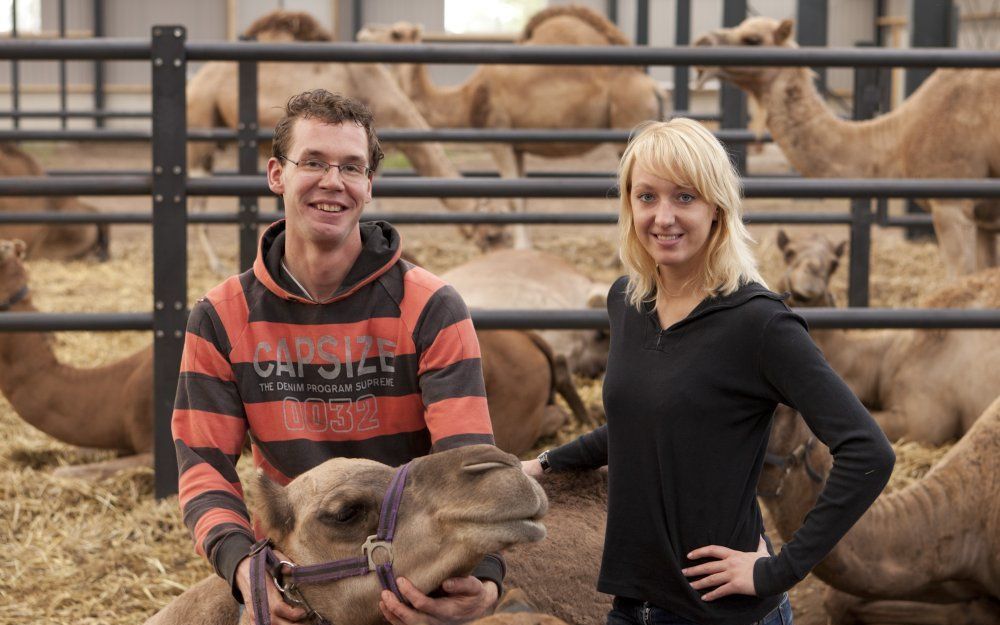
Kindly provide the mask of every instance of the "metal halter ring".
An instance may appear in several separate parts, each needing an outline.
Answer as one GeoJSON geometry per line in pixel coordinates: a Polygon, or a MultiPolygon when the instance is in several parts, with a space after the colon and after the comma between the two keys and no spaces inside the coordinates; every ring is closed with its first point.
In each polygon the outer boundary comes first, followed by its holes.
{"type": "Polygon", "coordinates": [[[373,556],[376,550],[383,549],[387,552],[388,560],[380,565],[391,565],[394,560],[394,554],[391,542],[383,540],[378,540],[378,535],[370,535],[362,546],[362,550],[364,555],[367,559],[369,571],[375,571],[380,564],[375,563],[373,556]]]}

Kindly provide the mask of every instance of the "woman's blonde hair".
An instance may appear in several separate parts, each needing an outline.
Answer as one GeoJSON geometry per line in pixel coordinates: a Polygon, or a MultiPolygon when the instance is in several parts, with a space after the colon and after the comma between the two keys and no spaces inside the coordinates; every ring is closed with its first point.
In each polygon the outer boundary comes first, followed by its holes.
{"type": "Polygon", "coordinates": [[[629,302],[639,308],[644,301],[655,301],[657,289],[657,266],[635,233],[631,204],[632,174],[637,164],[656,176],[695,190],[701,198],[718,208],[717,219],[713,224],[706,246],[705,259],[700,273],[694,279],[712,295],[727,295],[749,282],[765,283],[758,272],[756,260],[749,246],[753,241],[742,219],[742,207],[739,177],[720,142],[701,124],[686,118],[676,118],[666,122],[645,122],[636,127],[621,160],[618,173],[620,193],[619,234],[620,256],[628,274],[627,298],[629,302]]]}

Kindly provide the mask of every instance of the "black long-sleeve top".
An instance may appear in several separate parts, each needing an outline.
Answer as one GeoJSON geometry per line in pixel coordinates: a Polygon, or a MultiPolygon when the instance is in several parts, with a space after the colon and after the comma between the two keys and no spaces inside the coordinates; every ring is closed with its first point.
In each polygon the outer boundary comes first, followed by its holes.
{"type": "Polygon", "coordinates": [[[550,452],[549,461],[554,471],[609,466],[608,522],[598,590],[648,602],[705,625],[746,625],[776,608],[781,593],[803,579],[860,517],[884,488],[894,463],[892,447],[867,411],[832,369],[809,336],[803,319],[786,308],[781,297],[752,282],[730,295],[706,298],[683,320],[663,330],[650,306],[641,311],[626,302],[624,277],[613,284],[608,298],[611,344],[603,395],[608,424],[550,452]],[[821,495],[802,526],[778,554],[758,560],[753,570],[757,596],[731,595],[706,603],[680,570],[704,562],[689,560],[685,555],[699,547],[716,544],[742,551],[755,551],[764,528],[755,493],[766,450],[773,412],[779,402],[800,410],[811,430],[833,452],[834,464],[821,495]]]}

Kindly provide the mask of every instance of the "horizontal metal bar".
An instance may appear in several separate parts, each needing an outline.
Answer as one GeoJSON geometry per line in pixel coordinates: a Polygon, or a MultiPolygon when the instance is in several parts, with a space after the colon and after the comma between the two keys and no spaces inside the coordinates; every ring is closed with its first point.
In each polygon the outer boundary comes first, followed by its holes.
{"type": "Polygon", "coordinates": [[[592,65],[658,65],[825,66],[962,67],[1000,67],[1000,52],[964,50],[950,48],[872,49],[809,47],[794,48],[740,47],[554,46],[522,46],[506,44],[375,44],[333,43],[189,42],[186,47],[188,60],[326,61],[469,64],[476,63],[592,65]]]}
{"type": "MultiPolygon", "coordinates": [[[[795,308],[795,312],[801,314],[813,329],[840,328],[871,329],[885,328],[972,329],[1000,329],[1000,309],[976,310],[951,309],[821,308],[795,308]]],[[[0,314],[0,331],[78,331],[152,330],[152,313],[7,313],[0,314]]],[[[472,321],[478,329],[577,329],[608,328],[607,311],[596,309],[566,310],[528,310],[494,309],[496,310],[471,310],[472,321]]]]}
{"type": "MultiPolygon", "coordinates": [[[[754,177],[742,179],[746,198],[862,198],[885,197],[939,198],[985,198],[1000,197],[1000,179],[887,179],[754,177]]],[[[617,189],[613,178],[578,179],[568,178],[528,179],[476,179],[472,178],[454,179],[430,178],[398,179],[381,178],[375,181],[376,196],[383,197],[526,197],[551,198],[617,198],[617,189]]],[[[19,177],[0,178],[0,196],[119,195],[144,195],[151,191],[151,176],[74,176],[19,177]]],[[[264,176],[234,176],[208,178],[188,178],[187,194],[197,196],[271,196],[264,176]]]]}
{"type": "Polygon", "coordinates": [[[151,117],[150,111],[98,111],[100,110],[80,111],[39,110],[27,111],[6,111],[0,111],[0,118],[18,117],[29,118],[59,118],[57,117],[96,119],[115,118],[147,118],[151,117]]]}
{"type": "Polygon", "coordinates": [[[142,313],[33,313],[5,312],[0,315],[0,331],[109,331],[132,330],[151,330],[153,317],[152,312],[142,313]]]}
{"type": "Polygon", "coordinates": [[[0,141],[78,141],[137,142],[151,142],[151,134],[149,130],[116,129],[1,129],[0,134],[0,141]]]}
{"type": "Polygon", "coordinates": [[[0,40],[0,59],[35,60],[136,60],[150,62],[151,46],[149,39],[127,38],[94,38],[88,39],[18,40],[0,40]]]}

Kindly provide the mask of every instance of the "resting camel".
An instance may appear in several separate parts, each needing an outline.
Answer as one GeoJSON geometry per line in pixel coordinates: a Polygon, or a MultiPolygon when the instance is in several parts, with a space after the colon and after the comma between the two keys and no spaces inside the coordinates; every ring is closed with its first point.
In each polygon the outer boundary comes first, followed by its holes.
{"type": "MultiPolygon", "coordinates": [[[[996,178],[1000,173],[1000,111],[992,104],[1000,91],[1000,71],[993,69],[939,69],[896,110],[869,121],[846,121],[838,118],[825,106],[814,85],[808,67],[724,67],[702,72],[702,79],[715,74],[743,89],[756,101],[768,129],[793,166],[804,176],[817,177],[996,178]]],[[[956,198],[928,200],[942,257],[951,277],[997,265],[997,234],[1000,230],[1000,203],[996,199],[978,200],[956,198]]],[[[793,21],[753,16],[734,28],[713,31],[698,38],[695,45],[725,45],[797,47],[792,35],[793,21]]]]}
{"type": "MultiPolygon", "coordinates": [[[[921,624],[932,623],[984,625],[1000,623],[1000,468],[1000,397],[990,404],[964,437],[919,481],[899,491],[882,495],[813,572],[836,590],[869,600],[864,602],[834,593],[828,599],[828,610],[842,618],[837,623],[921,624]]],[[[765,467],[757,489],[781,536],[787,541],[800,526],[816,500],[833,460],[827,448],[817,443],[796,411],[781,405],[775,415],[767,452],[783,460],[765,467]]]]}
{"type": "MultiPolygon", "coordinates": [[[[467,574],[484,555],[521,543],[539,541],[545,536],[545,528],[539,521],[547,509],[546,497],[538,483],[524,475],[517,458],[488,445],[474,445],[417,458],[410,465],[396,519],[392,565],[396,575],[406,577],[427,594],[450,576],[467,574]]],[[[365,538],[376,534],[381,504],[395,469],[372,461],[356,459],[334,459],[302,474],[283,488],[261,476],[256,488],[255,509],[261,532],[297,565],[302,566],[360,557],[365,538]]],[[[300,585],[299,592],[317,614],[339,625],[374,625],[384,623],[377,606],[382,588],[373,573],[335,581],[300,585]]],[[[237,623],[237,606],[225,581],[214,575],[188,589],[145,623],[149,625],[227,625],[237,623]]],[[[383,556],[380,549],[373,554],[378,562],[383,556]]]]}
{"type": "MultiPolygon", "coordinates": [[[[48,258],[56,260],[73,260],[83,258],[91,254],[103,261],[108,258],[108,224],[77,224],[59,225],[43,224],[26,224],[22,225],[0,225],[0,239],[18,239],[26,242],[28,255],[33,258],[48,258]]],[[[97,213],[95,208],[73,197],[21,197],[1,196],[0,201],[0,212],[31,212],[97,213]]],[[[12,143],[0,141],[0,177],[44,176],[45,172],[31,156],[12,143]]]]}
{"type": "MultiPolygon", "coordinates": [[[[0,332],[0,389],[19,416],[31,425],[61,441],[74,445],[117,450],[129,455],[116,460],[60,469],[57,473],[68,476],[100,478],[125,468],[152,464],[152,351],[149,347],[108,365],[87,369],[81,369],[60,363],[56,357],[48,334],[33,332],[0,332]]],[[[1,240],[0,245],[0,311],[36,312],[28,288],[27,271],[23,263],[27,246],[22,242],[1,240]]]]}
{"type": "MultiPolygon", "coordinates": [[[[398,64],[394,68],[401,85],[432,127],[534,128],[561,129],[586,128],[614,128],[631,129],[641,121],[663,118],[665,95],[654,80],[637,67],[609,66],[483,65],[462,85],[440,89],[432,82],[424,64],[398,64]]],[[[518,45],[550,45],[627,46],[632,44],[615,25],[598,13],[585,6],[552,6],[535,14],[527,23],[518,40],[518,45]]],[[[516,144],[489,144],[501,175],[506,178],[524,177],[524,154],[552,157],[580,155],[594,148],[596,144],[545,142],[516,144]]],[[[403,43],[420,43],[422,27],[400,21],[390,27],[369,27],[357,34],[360,41],[403,43]]],[[[515,233],[515,248],[530,247],[526,234],[521,230],[515,233]]],[[[524,199],[517,203],[516,210],[524,211],[524,199]]]]}
{"type": "MultiPolygon", "coordinates": [[[[470,308],[561,309],[605,308],[608,287],[596,283],[558,256],[543,251],[509,249],[490,252],[444,272],[442,278],[456,288],[470,308]]],[[[589,377],[596,377],[605,369],[610,339],[606,331],[580,330],[547,330],[538,332],[557,355],[565,358],[571,372],[589,377]]]]}
{"type": "MultiPolygon", "coordinates": [[[[810,332],[830,363],[872,413],[891,441],[903,438],[932,445],[938,445],[961,436],[1000,392],[1000,330],[920,330],[856,331],[829,329],[810,332]]],[[[778,290],[791,292],[790,304],[796,306],[834,306],[834,299],[829,290],[829,281],[844,251],[844,242],[836,246],[820,234],[790,238],[783,230],[778,233],[777,243],[784,255],[786,270],[778,285],[778,290]]],[[[993,268],[963,278],[925,298],[921,306],[935,308],[1000,308],[1000,268],[993,268]]]]}
{"type": "MultiPolygon", "coordinates": [[[[59,469],[61,475],[98,479],[128,467],[152,463],[152,348],[146,348],[107,366],[83,370],[59,363],[46,333],[0,333],[0,364],[4,371],[0,388],[24,420],[57,439],[73,445],[111,449],[134,455],[112,461],[59,469]]],[[[485,331],[479,333],[489,409],[498,446],[512,453],[524,453],[542,436],[553,434],[565,421],[568,415],[553,400],[556,393],[562,395],[578,420],[585,420],[588,415],[564,364],[535,333],[519,331],[485,331]]],[[[35,311],[28,289],[28,273],[23,263],[26,247],[23,242],[0,241],[0,310],[35,311]]]]}
{"type": "MultiPolygon", "coordinates": [[[[273,128],[280,118],[289,96],[320,87],[359,99],[373,111],[378,127],[430,129],[426,122],[383,65],[368,63],[263,63],[258,65],[258,119],[260,128],[273,128]]],[[[187,87],[187,121],[190,128],[238,127],[238,71],[235,62],[207,62],[191,79],[187,87]]],[[[330,35],[309,14],[277,10],[267,14],[255,21],[243,35],[249,38],[269,42],[306,41],[331,41],[330,35]]],[[[401,143],[400,148],[421,175],[451,178],[457,178],[461,175],[438,143],[401,143]]],[[[205,176],[211,173],[216,147],[208,142],[188,142],[187,157],[192,177],[205,176]]],[[[474,237],[482,249],[505,244],[508,236],[500,228],[463,228],[465,236],[474,237]]],[[[471,212],[479,207],[476,201],[462,197],[442,200],[449,210],[471,212]]],[[[199,228],[199,236],[213,270],[221,273],[221,263],[208,242],[205,228],[199,228]]],[[[197,207],[205,206],[202,198],[197,207]]]]}

